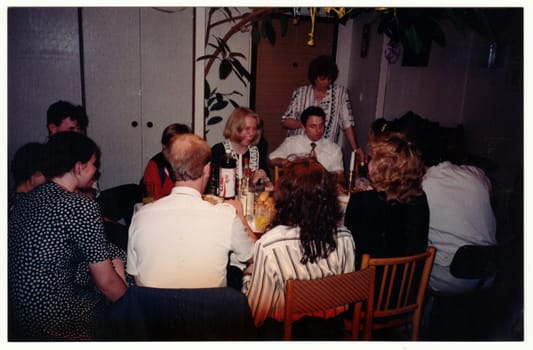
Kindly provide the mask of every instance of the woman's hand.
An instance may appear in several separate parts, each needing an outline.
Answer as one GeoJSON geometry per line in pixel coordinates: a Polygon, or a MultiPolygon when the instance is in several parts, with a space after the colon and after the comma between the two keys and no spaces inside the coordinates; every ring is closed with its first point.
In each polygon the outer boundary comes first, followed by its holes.
{"type": "Polygon", "coordinates": [[[252,180],[255,185],[260,179],[267,180],[268,178],[265,171],[262,169],[260,169],[254,173],[253,178],[252,180]]]}

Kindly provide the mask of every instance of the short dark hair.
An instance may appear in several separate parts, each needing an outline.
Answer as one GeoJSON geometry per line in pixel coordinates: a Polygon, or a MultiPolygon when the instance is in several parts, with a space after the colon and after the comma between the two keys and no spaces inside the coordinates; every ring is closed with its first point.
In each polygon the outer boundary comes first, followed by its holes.
{"type": "Polygon", "coordinates": [[[332,56],[326,55],[321,55],[312,60],[308,69],[308,79],[313,86],[317,78],[324,76],[330,78],[333,83],[338,77],[338,68],[332,56]]]}
{"type": "Polygon", "coordinates": [[[51,136],[46,145],[46,152],[47,160],[42,172],[48,179],[62,175],[72,170],[75,164],[79,161],[83,163],[87,163],[93,155],[96,155],[98,161],[100,154],[100,150],[93,140],[82,134],[74,132],[62,132],[51,136]]]}
{"type": "Polygon", "coordinates": [[[84,108],[80,105],[76,106],[69,102],[60,100],[50,105],[47,111],[47,126],[53,124],[59,126],[64,119],[69,118],[73,120],[73,121],[77,121],[80,128],[80,130],[85,130],[88,125],[88,118],[84,108]]]}
{"type": "Polygon", "coordinates": [[[168,125],[164,130],[162,134],[161,143],[162,145],[167,147],[170,146],[171,141],[174,136],[182,134],[191,133],[192,131],[190,127],[184,124],[177,123],[173,123],[173,124],[168,125]]]}
{"type": "Polygon", "coordinates": [[[305,127],[307,121],[310,116],[316,116],[321,117],[324,121],[326,116],[324,111],[321,107],[315,106],[310,106],[303,111],[300,116],[300,120],[305,127]]]}
{"type": "Polygon", "coordinates": [[[390,127],[388,126],[389,122],[383,118],[377,118],[371,125],[371,129],[372,133],[376,136],[378,136],[389,131],[390,131],[390,127]]]}
{"type": "Polygon", "coordinates": [[[424,164],[429,167],[438,164],[442,159],[443,155],[442,151],[443,147],[439,132],[439,125],[437,122],[433,122],[411,111],[409,111],[392,122],[390,129],[390,131],[396,131],[404,133],[410,140],[416,144],[421,153],[424,164]]]}
{"type": "Polygon", "coordinates": [[[40,171],[42,172],[46,159],[45,150],[45,145],[37,142],[31,142],[22,146],[17,150],[11,163],[11,170],[16,184],[19,184],[30,179],[36,172],[40,171]]]}

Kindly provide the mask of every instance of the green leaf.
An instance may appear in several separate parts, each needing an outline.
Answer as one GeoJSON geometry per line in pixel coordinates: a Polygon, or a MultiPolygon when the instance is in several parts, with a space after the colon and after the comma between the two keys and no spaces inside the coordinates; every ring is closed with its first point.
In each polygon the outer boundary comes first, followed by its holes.
{"type": "Polygon", "coordinates": [[[224,109],[228,104],[228,101],[218,101],[218,102],[214,104],[211,108],[211,111],[220,110],[224,109]]]}
{"type": "Polygon", "coordinates": [[[218,116],[214,116],[210,118],[209,118],[207,122],[207,125],[214,125],[220,123],[223,119],[222,117],[218,116]]]}
{"type": "Polygon", "coordinates": [[[268,39],[270,43],[274,46],[275,44],[275,31],[272,24],[270,17],[267,17],[262,21],[261,26],[261,34],[268,39]]]}
{"type": "Polygon", "coordinates": [[[223,9],[225,13],[227,18],[231,18],[233,17],[230,9],[226,7],[223,8],[223,9]]]}
{"type": "Polygon", "coordinates": [[[205,56],[201,56],[197,58],[197,61],[208,59],[212,58],[213,57],[217,58],[215,57],[217,56],[211,55],[203,55],[205,56]]]}
{"type": "Polygon", "coordinates": [[[228,77],[232,70],[232,65],[231,61],[227,59],[223,59],[220,63],[219,68],[219,77],[221,80],[225,80],[228,77]]]}
{"type": "Polygon", "coordinates": [[[210,86],[207,80],[204,80],[204,99],[208,99],[210,97],[211,93],[210,86]]]}
{"type": "Polygon", "coordinates": [[[232,105],[234,108],[238,108],[240,107],[238,103],[231,99],[229,99],[229,101],[232,105]]]}
{"type": "Polygon", "coordinates": [[[218,37],[215,36],[219,46],[218,47],[221,51],[223,53],[223,57],[226,57],[228,52],[231,52],[231,50],[227,44],[222,38],[218,37]]]}
{"type": "Polygon", "coordinates": [[[246,56],[244,54],[236,52],[233,52],[228,55],[232,58],[239,57],[246,59],[246,56]]]}
{"type": "Polygon", "coordinates": [[[232,60],[233,67],[241,74],[249,81],[251,81],[251,75],[242,65],[239,61],[235,59],[236,60],[232,60]]]}

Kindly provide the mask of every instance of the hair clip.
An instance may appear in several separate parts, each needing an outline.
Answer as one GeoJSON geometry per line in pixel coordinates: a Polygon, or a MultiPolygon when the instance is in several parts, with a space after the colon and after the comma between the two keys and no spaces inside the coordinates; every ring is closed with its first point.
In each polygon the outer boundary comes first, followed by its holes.
{"type": "Polygon", "coordinates": [[[381,133],[383,133],[387,127],[387,124],[386,123],[382,125],[381,130],[380,128],[381,133]]]}

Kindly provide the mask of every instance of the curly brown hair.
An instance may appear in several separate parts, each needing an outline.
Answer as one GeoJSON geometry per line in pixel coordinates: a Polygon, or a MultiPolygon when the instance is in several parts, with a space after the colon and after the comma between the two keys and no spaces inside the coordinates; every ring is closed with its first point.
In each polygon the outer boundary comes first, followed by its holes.
{"type": "Polygon", "coordinates": [[[322,165],[312,158],[298,158],[290,163],[276,184],[276,189],[273,196],[276,209],[273,225],[285,225],[291,227],[300,227],[300,240],[303,250],[301,262],[304,264],[308,262],[315,263],[318,259],[328,257],[336,248],[336,242],[337,224],[341,217],[340,208],[337,199],[335,177],[326,170],[322,165]]]}
{"type": "Polygon", "coordinates": [[[388,202],[410,203],[416,198],[423,194],[423,190],[421,185],[424,174],[424,165],[422,161],[420,152],[416,146],[403,134],[398,132],[393,132],[380,135],[375,137],[373,141],[369,144],[370,149],[371,163],[369,167],[369,175],[372,186],[379,192],[384,192],[388,202]]]}

